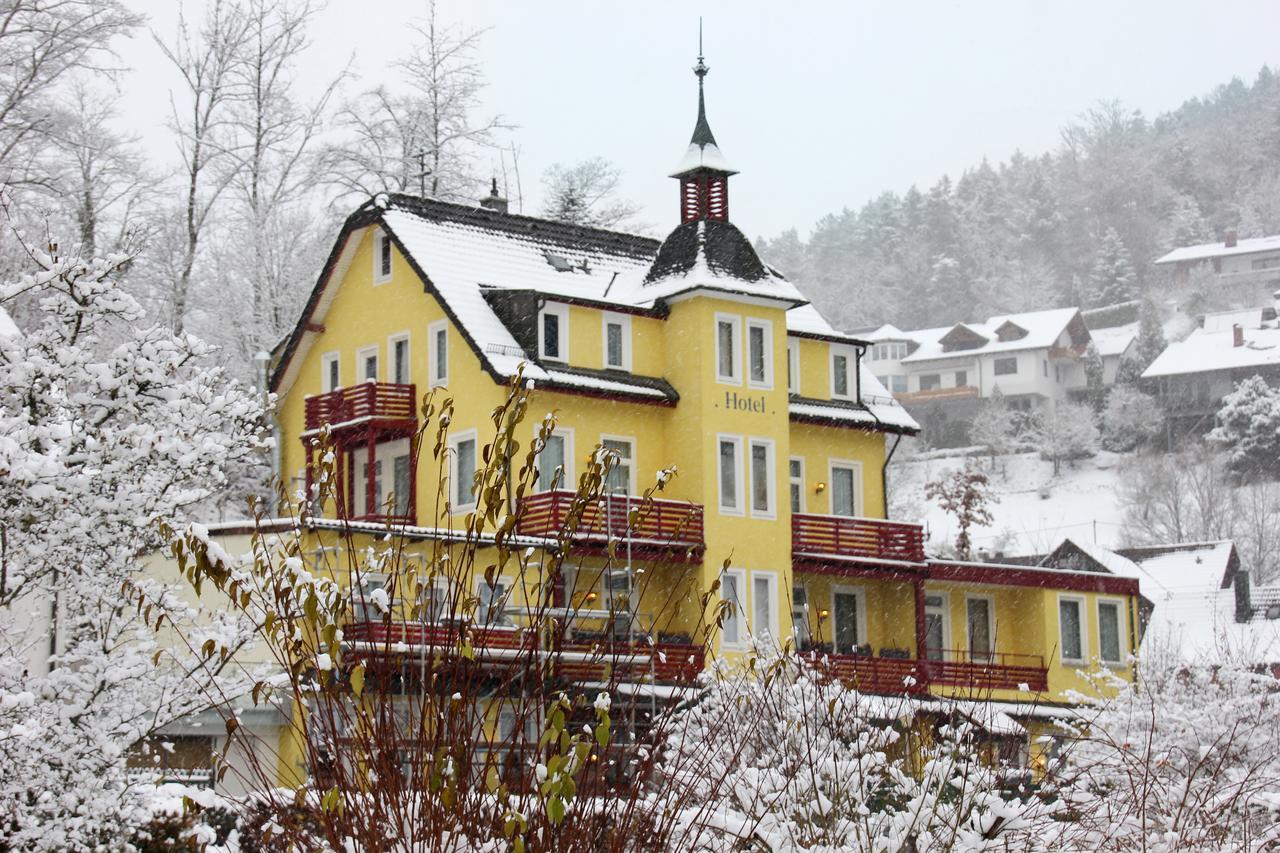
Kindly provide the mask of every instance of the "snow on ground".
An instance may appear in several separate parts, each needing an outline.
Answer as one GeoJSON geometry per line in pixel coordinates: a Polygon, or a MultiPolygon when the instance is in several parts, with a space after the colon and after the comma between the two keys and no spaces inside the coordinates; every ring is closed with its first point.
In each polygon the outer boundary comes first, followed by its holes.
{"type": "MultiPolygon", "coordinates": [[[[1103,451],[1093,458],[1063,464],[1060,476],[1054,477],[1052,464],[1033,451],[996,457],[994,468],[985,454],[972,459],[990,477],[993,490],[1001,499],[991,507],[994,524],[971,531],[975,549],[1018,555],[1046,553],[1065,537],[1106,546],[1118,546],[1122,529],[1118,495],[1119,469],[1126,456],[1103,451]]],[[[932,451],[913,458],[900,455],[889,465],[890,518],[925,524],[930,552],[954,541],[957,532],[954,518],[943,513],[934,502],[925,501],[925,484],[965,465],[964,449],[949,452],[932,451]]]]}

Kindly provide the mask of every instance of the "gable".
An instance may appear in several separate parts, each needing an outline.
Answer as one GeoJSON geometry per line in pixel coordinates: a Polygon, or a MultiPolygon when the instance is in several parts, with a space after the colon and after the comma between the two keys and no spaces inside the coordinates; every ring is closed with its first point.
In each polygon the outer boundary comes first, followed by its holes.
{"type": "Polygon", "coordinates": [[[988,338],[978,333],[962,323],[955,326],[939,339],[943,352],[948,352],[981,348],[988,342],[988,338]]]}

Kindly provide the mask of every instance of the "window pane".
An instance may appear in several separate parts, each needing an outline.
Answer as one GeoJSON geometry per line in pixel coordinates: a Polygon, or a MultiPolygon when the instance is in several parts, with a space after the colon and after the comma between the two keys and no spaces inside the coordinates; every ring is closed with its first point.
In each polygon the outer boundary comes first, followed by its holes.
{"type": "MultiPolygon", "coordinates": [[[[382,461],[376,460],[373,467],[374,481],[372,491],[373,505],[372,512],[381,512],[383,507],[382,461]]],[[[369,487],[369,463],[363,462],[360,469],[361,479],[360,488],[366,491],[369,487]]],[[[356,508],[360,514],[364,514],[368,508],[367,500],[370,493],[365,493],[366,502],[356,508]]]]}
{"type": "Polygon", "coordinates": [[[543,355],[550,358],[560,358],[560,319],[558,315],[548,312],[543,314],[543,355]]]}
{"type": "Polygon", "coordinates": [[[412,488],[410,472],[410,456],[397,456],[393,461],[393,468],[395,500],[395,506],[394,511],[396,515],[407,515],[409,511],[409,500],[412,488]]]}
{"type": "Polygon", "coordinates": [[[835,355],[833,358],[833,386],[834,394],[841,396],[848,396],[848,374],[847,357],[843,355],[835,355]]]}
{"type": "Polygon", "coordinates": [[[632,462],[632,447],[630,442],[606,439],[601,442],[603,448],[616,454],[617,460],[606,478],[606,490],[612,494],[630,494],[632,462]]]}
{"type": "Polygon", "coordinates": [[[606,326],[607,362],[608,367],[623,367],[623,345],[622,326],[617,323],[608,323],[606,326]]]}
{"type": "Polygon", "coordinates": [[[764,382],[766,378],[765,363],[766,354],[764,328],[751,325],[748,329],[749,338],[750,372],[750,379],[755,382],[764,382]]]}
{"type": "Polygon", "coordinates": [[[379,269],[381,278],[391,275],[391,240],[384,234],[380,240],[380,256],[379,269]]]}
{"type": "Polygon", "coordinates": [[[856,594],[836,592],[834,596],[834,649],[835,653],[848,654],[853,653],[858,647],[858,626],[857,599],[856,594]]]}
{"type": "Polygon", "coordinates": [[[850,517],[855,515],[854,472],[849,468],[837,467],[832,469],[832,481],[831,485],[832,497],[832,511],[834,515],[846,516],[850,517]]]}
{"type": "Polygon", "coordinates": [[[773,604],[770,579],[766,577],[754,577],[753,582],[753,632],[758,637],[767,633],[772,634],[772,615],[773,604]]]}
{"type": "Polygon", "coordinates": [[[728,378],[735,378],[733,327],[732,323],[721,320],[718,324],[718,371],[720,376],[728,378]]]}
{"type": "Polygon", "coordinates": [[[339,386],[339,363],[337,359],[334,359],[329,362],[329,390],[336,390],[339,386]]]}
{"type": "Polygon", "coordinates": [[[1099,621],[1100,655],[1104,661],[1113,662],[1120,661],[1121,656],[1119,607],[1114,604],[1104,603],[1099,605],[1098,617],[1099,621]]]}
{"type": "Polygon", "coordinates": [[[408,380],[408,363],[407,358],[408,352],[408,342],[404,340],[396,340],[393,346],[393,368],[394,372],[393,381],[398,384],[407,384],[408,380]]]}
{"type": "Polygon", "coordinates": [[[473,502],[472,494],[473,482],[476,469],[476,444],[474,439],[460,441],[456,446],[456,476],[454,484],[454,505],[465,505],[473,502]]]}
{"type": "Polygon", "coordinates": [[[377,359],[376,355],[365,356],[364,365],[364,374],[363,378],[367,381],[371,380],[376,381],[377,377],[377,359]]]}
{"type": "Polygon", "coordinates": [[[737,508],[736,497],[736,445],[729,441],[720,441],[720,505],[727,508],[737,508]]]}
{"type": "Polygon", "coordinates": [[[477,618],[481,624],[497,625],[505,624],[507,620],[503,612],[505,603],[504,596],[506,589],[505,584],[499,582],[490,587],[487,583],[481,582],[478,589],[479,607],[477,611],[477,618]]]}
{"type": "Polygon", "coordinates": [[[435,346],[435,379],[442,381],[447,377],[447,330],[441,329],[436,331],[435,346]]]}
{"type": "Polygon", "coordinates": [[[1062,658],[1072,660],[1083,660],[1083,647],[1081,633],[1080,602],[1071,600],[1061,600],[1060,605],[1061,642],[1062,658]]]}
{"type": "Polygon", "coordinates": [[[967,599],[967,609],[969,647],[971,658],[976,661],[988,661],[993,648],[990,626],[990,603],[984,599],[967,599]]]}
{"type": "Polygon", "coordinates": [[[538,457],[538,479],[537,488],[544,491],[563,486],[564,475],[560,471],[565,463],[565,442],[563,436],[552,435],[548,437],[545,445],[538,457]]]}
{"type": "Polygon", "coordinates": [[[768,467],[768,451],[767,446],[760,444],[751,444],[752,510],[767,512],[771,510],[768,485],[769,474],[768,467]]]}
{"type": "Polygon", "coordinates": [[[721,578],[721,600],[732,602],[734,606],[732,613],[725,618],[722,629],[723,641],[729,643],[738,643],[741,639],[741,628],[742,609],[739,599],[738,576],[726,574],[721,578]]]}
{"type": "Polygon", "coordinates": [[[790,505],[792,513],[797,513],[801,512],[801,484],[794,481],[790,483],[790,505]]]}

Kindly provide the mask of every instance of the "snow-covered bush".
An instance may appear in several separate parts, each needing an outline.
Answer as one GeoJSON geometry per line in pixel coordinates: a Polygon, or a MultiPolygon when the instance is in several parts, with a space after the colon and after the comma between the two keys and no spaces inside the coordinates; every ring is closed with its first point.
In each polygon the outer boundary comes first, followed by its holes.
{"type": "Polygon", "coordinates": [[[1259,376],[1254,376],[1240,382],[1230,394],[1224,397],[1217,416],[1218,426],[1209,434],[1209,440],[1223,448],[1227,456],[1228,463],[1234,472],[1247,479],[1258,478],[1274,479],[1280,476],[1280,389],[1273,388],[1259,376]]]}
{"type": "MultiPolygon", "coordinates": [[[[228,470],[258,453],[262,411],[256,393],[227,380],[201,341],[150,326],[119,282],[133,255],[127,252],[103,258],[81,258],[49,238],[33,241],[9,225],[10,204],[0,191],[6,230],[27,260],[28,272],[0,285],[0,309],[22,299],[38,321],[0,335],[0,685],[0,837],[14,849],[78,849],[128,834],[128,828],[151,819],[139,792],[152,781],[132,782],[125,769],[127,750],[156,729],[210,704],[209,685],[223,675],[224,663],[175,648],[163,651],[159,668],[152,657],[162,649],[121,587],[139,571],[141,557],[162,543],[159,527],[220,490],[228,470]]],[[[192,637],[214,636],[233,649],[249,634],[245,626],[223,615],[203,620],[173,590],[138,579],[148,598],[150,619],[188,625],[192,637]]]]}
{"type": "Polygon", "coordinates": [[[1156,400],[1149,395],[1130,385],[1117,385],[1109,391],[1101,418],[1102,424],[1102,445],[1104,449],[1119,452],[1129,452],[1152,442],[1162,431],[1164,414],[1156,400]]]}

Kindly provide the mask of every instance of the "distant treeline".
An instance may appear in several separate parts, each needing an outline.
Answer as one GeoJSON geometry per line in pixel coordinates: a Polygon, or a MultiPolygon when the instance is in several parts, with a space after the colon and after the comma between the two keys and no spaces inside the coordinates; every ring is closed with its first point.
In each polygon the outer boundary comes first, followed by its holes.
{"type": "Polygon", "coordinates": [[[890,322],[903,327],[943,325],[996,313],[1071,305],[1092,306],[1139,298],[1162,283],[1162,275],[1150,262],[1172,247],[1219,239],[1230,229],[1244,237],[1280,233],[1280,78],[1265,66],[1251,86],[1237,79],[1152,121],[1111,101],[1100,104],[1064,130],[1056,151],[1035,158],[1018,153],[994,167],[985,160],[953,181],[945,176],[927,191],[887,192],[855,211],[848,209],[824,217],[806,242],[793,229],[756,243],[764,258],[802,286],[837,325],[847,329],[890,322]]]}

